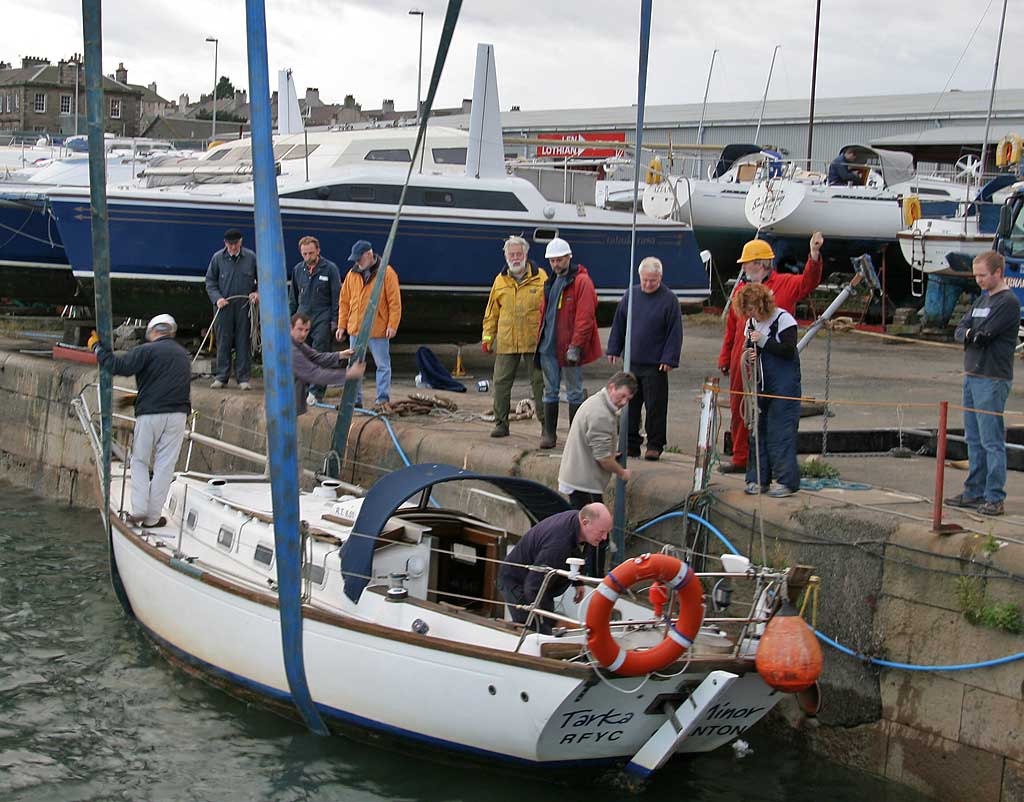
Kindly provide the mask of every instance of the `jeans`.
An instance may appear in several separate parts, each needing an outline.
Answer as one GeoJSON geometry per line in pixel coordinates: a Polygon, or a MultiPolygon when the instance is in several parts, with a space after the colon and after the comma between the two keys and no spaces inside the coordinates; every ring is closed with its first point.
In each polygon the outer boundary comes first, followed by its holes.
{"type": "Polygon", "coordinates": [[[171,413],[143,414],[136,418],[130,467],[132,487],[131,495],[132,515],[150,524],[159,520],[170,487],[186,428],[186,413],[171,413]],[[152,479],[149,471],[152,462],[152,479]]]}
{"type": "MultiPolygon", "coordinates": [[[[389,345],[390,341],[386,338],[369,338],[368,343],[368,349],[376,366],[376,394],[375,403],[390,402],[391,368],[389,345]]],[[[356,398],[356,406],[362,406],[362,391],[360,383],[356,398]]]]}
{"type": "Polygon", "coordinates": [[[582,373],[582,366],[571,366],[559,367],[557,355],[540,352],[540,359],[543,376],[544,388],[543,403],[558,403],[560,399],[560,388],[563,380],[565,384],[567,401],[571,404],[582,404],[586,397],[583,386],[582,373]]]}
{"type": "Polygon", "coordinates": [[[493,375],[494,392],[493,409],[496,424],[508,424],[512,389],[520,361],[525,363],[531,385],[532,395],[536,408],[537,417],[542,420],[543,380],[540,368],[535,365],[533,353],[509,353],[507,354],[496,354],[493,375]]]}
{"type": "Polygon", "coordinates": [[[749,459],[747,464],[746,479],[748,483],[755,482],[766,488],[773,478],[781,485],[795,491],[800,489],[800,479],[797,455],[797,441],[800,416],[800,401],[784,399],[764,399],[758,398],[759,407],[756,452],[753,432],[749,441],[749,459]],[[760,466],[755,458],[755,453],[759,458],[760,466]]]}
{"type": "Polygon", "coordinates": [[[668,373],[659,369],[658,365],[632,365],[632,371],[638,380],[638,391],[628,404],[628,450],[638,452],[641,446],[640,426],[642,409],[646,411],[645,429],[647,437],[647,448],[657,452],[662,452],[667,442],[666,425],[668,402],[668,373]]]}
{"type": "Polygon", "coordinates": [[[231,372],[231,357],[233,349],[235,354],[235,375],[238,383],[249,382],[251,373],[249,301],[240,299],[230,302],[218,312],[214,326],[216,339],[217,355],[216,378],[225,384],[228,380],[231,372]]]}
{"type": "MultiPolygon", "coordinates": [[[[982,498],[986,501],[997,503],[1004,501],[1006,475],[1005,421],[1001,414],[988,414],[964,411],[965,438],[968,446],[969,474],[964,486],[964,495],[971,498],[982,498]]],[[[963,399],[964,407],[1003,413],[1012,381],[967,375],[964,380],[963,399]]]]}

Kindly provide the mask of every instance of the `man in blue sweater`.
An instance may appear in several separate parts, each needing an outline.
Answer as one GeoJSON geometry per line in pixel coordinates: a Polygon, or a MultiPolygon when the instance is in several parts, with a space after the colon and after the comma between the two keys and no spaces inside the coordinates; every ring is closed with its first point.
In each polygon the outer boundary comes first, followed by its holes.
{"type": "Polygon", "coordinates": [[[144,527],[158,528],[167,522],[161,513],[170,487],[186,428],[186,417],[191,410],[190,399],[191,361],[189,353],[173,339],[177,329],[175,319],[165,313],[150,319],[146,332],[146,342],[120,356],[105,348],[94,331],[87,344],[96,351],[98,363],[114,375],[135,377],[137,390],[135,402],[135,424],[130,463],[132,515],[128,516],[129,522],[144,527]]]}
{"type": "MultiPolygon", "coordinates": [[[[638,389],[628,406],[628,457],[639,457],[642,443],[640,434],[641,408],[646,409],[647,448],[644,458],[650,461],[658,461],[667,442],[668,374],[679,365],[683,334],[681,312],[678,299],[662,282],[662,263],[655,257],[646,257],[638,267],[639,283],[631,288],[633,299],[630,370],[637,379],[638,389]]],[[[609,336],[606,352],[610,363],[618,363],[625,345],[627,309],[630,297],[626,293],[618,304],[609,336]]]]}
{"type": "MultiPolygon", "coordinates": [[[[571,556],[582,557],[584,546],[589,545],[595,548],[605,541],[612,526],[612,515],[603,503],[593,503],[578,510],[570,510],[550,516],[533,526],[507,556],[500,568],[497,583],[498,589],[507,603],[514,622],[525,623],[529,613],[520,606],[529,606],[536,600],[545,576],[544,572],[532,571],[526,566],[544,566],[557,569],[567,569],[566,560],[571,556]]],[[[537,609],[553,611],[554,599],[566,591],[570,583],[568,578],[556,575],[548,584],[543,598],[538,600],[537,609]]],[[[541,634],[551,634],[551,619],[534,617],[541,634]]],[[[576,585],[576,603],[582,600],[584,593],[583,585],[576,585]]]]}

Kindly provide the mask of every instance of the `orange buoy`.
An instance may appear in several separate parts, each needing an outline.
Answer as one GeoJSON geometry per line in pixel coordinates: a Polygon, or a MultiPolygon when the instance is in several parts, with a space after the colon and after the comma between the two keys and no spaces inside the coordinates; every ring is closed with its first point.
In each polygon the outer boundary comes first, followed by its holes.
{"type": "Polygon", "coordinates": [[[812,630],[787,601],[783,607],[769,622],[760,640],[755,662],[758,673],[769,686],[785,693],[796,693],[811,687],[820,677],[823,661],[821,649],[812,630]]]}

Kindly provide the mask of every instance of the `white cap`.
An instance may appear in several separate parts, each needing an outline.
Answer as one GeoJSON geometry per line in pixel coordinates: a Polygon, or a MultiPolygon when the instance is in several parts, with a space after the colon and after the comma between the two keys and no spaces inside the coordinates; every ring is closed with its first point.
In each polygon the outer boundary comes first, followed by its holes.
{"type": "Polygon", "coordinates": [[[569,244],[563,239],[556,237],[549,242],[546,248],[545,255],[545,259],[556,258],[566,256],[571,256],[572,253],[569,244]]]}
{"type": "Polygon", "coordinates": [[[158,326],[164,326],[176,330],[177,326],[175,319],[170,314],[161,314],[152,318],[147,325],[147,331],[158,326]]]}

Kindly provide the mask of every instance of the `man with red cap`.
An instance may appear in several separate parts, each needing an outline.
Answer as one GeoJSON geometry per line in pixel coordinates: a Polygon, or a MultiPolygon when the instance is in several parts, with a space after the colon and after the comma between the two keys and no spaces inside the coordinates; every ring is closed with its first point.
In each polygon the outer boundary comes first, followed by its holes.
{"type": "MultiPolygon", "coordinates": [[[[821,281],[823,265],[821,250],[824,240],[822,232],[815,232],[811,238],[808,258],[802,274],[780,274],[773,269],[774,252],[767,242],[757,239],[746,242],[738,262],[743,267],[737,286],[747,282],[761,283],[771,290],[777,307],[795,315],[796,304],[811,293],[821,281]]],[[[724,473],[745,473],[749,451],[749,432],[742,417],[741,406],[744,397],[740,365],[745,343],[743,322],[730,307],[718,365],[721,372],[730,376],[731,431],[733,452],[731,463],[721,465],[720,471],[724,473]]]]}

